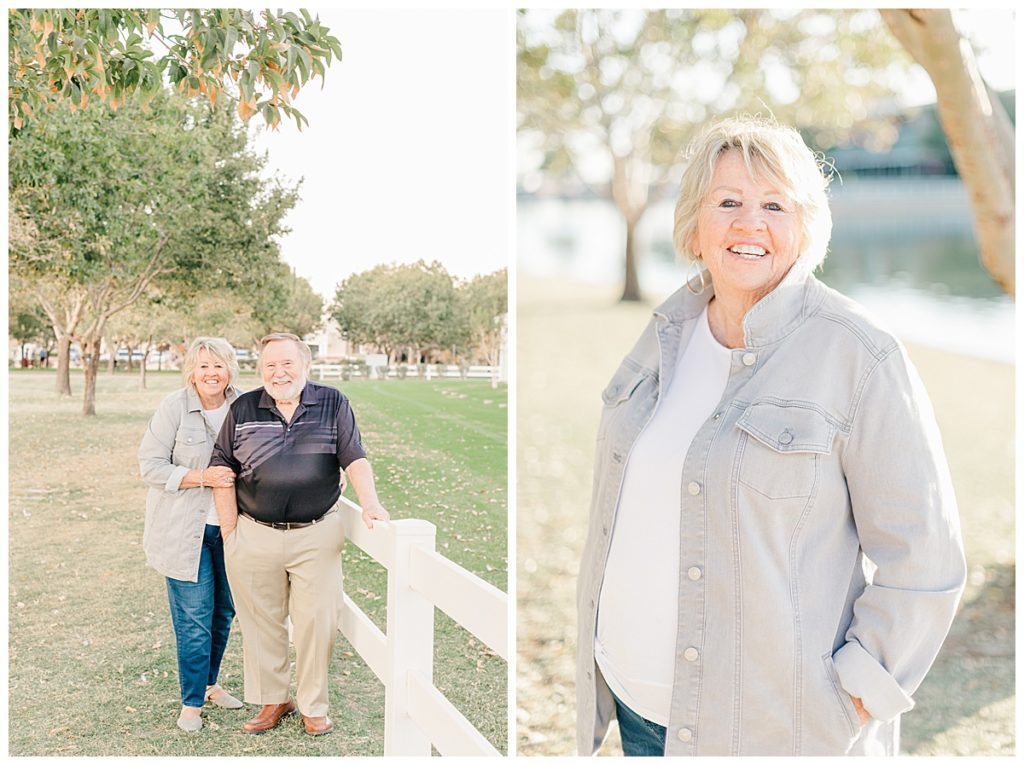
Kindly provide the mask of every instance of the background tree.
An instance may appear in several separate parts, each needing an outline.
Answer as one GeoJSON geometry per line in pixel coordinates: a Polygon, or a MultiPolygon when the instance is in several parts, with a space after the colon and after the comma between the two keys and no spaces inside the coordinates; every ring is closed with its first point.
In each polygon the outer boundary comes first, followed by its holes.
{"type": "Polygon", "coordinates": [[[37,302],[33,300],[22,281],[12,277],[9,282],[9,298],[8,302],[9,320],[9,335],[22,346],[22,358],[24,358],[24,345],[31,344],[41,346],[49,351],[52,347],[54,339],[47,317],[37,302]]]}
{"type": "Polygon", "coordinates": [[[352,343],[373,345],[391,358],[401,347],[408,346],[413,350],[413,355],[457,345],[467,338],[464,322],[459,322],[459,312],[453,280],[441,264],[436,261],[428,264],[421,260],[413,264],[399,265],[383,265],[349,277],[339,285],[330,311],[346,338],[352,343]]]}
{"type": "Polygon", "coordinates": [[[183,343],[199,336],[223,336],[234,346],[241,349],[251,349],[254,344],[254,339],[262,336],[263,325],[253,317],[252,300],[229,290],[213,290],[197,294],[181,302],[187,307],[187,311],[182,317],[181,331],[183,343]]]}
{"type": "Polygon", "coordinates": [[[462,314],[465,318],[471,346],[477,357],[494,366],[499,365],[502,335],[502,324],[499,317],[508,312],[507,269],[502,269],[491,274],[481,275],[458,287],[458,295],[463,307],[462,314]]]}
{"type": "Polygon", "coordinates": [[[520,12],[518,28],[518,125],[522,147],[540,153],[542,170],[573,173],[613,201],[625,221],[625,276],[622,300],[640,299],[635,236],[638,224],[669,179],[678,177],[680,154],[698,127],[714,114],[771,111],[780,121],[819,132],[818,144],[838,144],[854,125],[862,126],[872,118],[872,105],[894,94],[893,85],[908,61],[899,46],[883,30],[876,12],[859,10],[687,10],[648,11],[571,10],[560,13],[551,25],[538,23],[534,11],[520,12]],[[585,160],[603,156],[602,167],[586,169],[585,160]]]}
{"type": "Polygon", "coordinates": [[[27,125],[9,147],[9,204],[31,233],[11,245],[10,269],[30,282],[58,337],[59,391],[68,393],[67,358],[72,337],[81,342],[85,372],[84,414],[95,414],[95,375],[106,321],[138,300],[152,284],[193,293],[204,290],[234,290],[256,295],[280,261],[275,236],[283,232],[282,219],[295,200],[295,190],[260,175],[264,160],[248,150],[246,129],[227,110],[211,111],[208,104],[162,93],[153,99],[146,111],[131,103],[113,113],[97,101],[76,114],[60,109],[27,125]]]}
{"type": "Polygon", "coordinates": [[[301,337],[312,332],[321,325],[324,310],[322,297],[315,291],[306,279],[296,275],[293,269],[282,262],[278,262],[273,269],[273,274],[260,290],[256,291],[251,306],[251,314],[254,331],[247,345],[255,345],[262,336],[274,331],[289,332],[301,337]]]}
{"type": "Polygon", "coordinates": [[[186,95],[203,94],[213,106],[221,98],[235,101],[238,114],[245,121],[256,113],[275,128],[283,117],[294,119],[300,130],[305,117],[290,103],[299,90],[315,77],[325,78],[326,67],[343,54],[338,40],[306,10],[256,13],[240,9],[13,9],[9,11],[9,128],[15,132],[45,111],[62,105],[71,110],[84,109],[92,99],[116,108],[138,94],[145,105],[163,89],[164,78],[186,95]]]}
{"type": "Polygon", "coordinates": [[[956,27],[951,11],[947,9],[926,9],[904,10],[891,9],[879,11],[892,33],[929,75],[936,89],[938,114],[958,172],[969,192],[981,262],[999,286],[1010,295],[1015,294],[1015,224],[1014,220],[1015,156],[1014,126],[1000,100],[981,76],[972,47],[956,27]]]}
{"type": "Polygon", "coordinates": [[[107,328],[108,347],[111,358],[115,358],[117,349],[123,346],[128,350],[128,371],[132,370],[132,354],[140,351],[139,387],[146,390],[147,358],[161,344],[180,343],[186,339],[182,331],[183,317],[188,310],[152,289],[147,294],[123,311],[114,316],[108,321],[107,328]]]}

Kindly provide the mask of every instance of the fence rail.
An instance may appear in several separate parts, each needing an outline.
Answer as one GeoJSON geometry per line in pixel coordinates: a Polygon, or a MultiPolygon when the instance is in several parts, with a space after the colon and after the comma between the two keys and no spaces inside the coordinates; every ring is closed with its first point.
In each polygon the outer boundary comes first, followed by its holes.
{"type": "Polygon", "coordinates": [[[342,600],[340,630],[385,687],[385,755],[430,756],[432,744],[442,755],[501,755],[497,750],[433,684],[434,607],[439,608],[488,646],[495,654],[508,661],[508,595],[434,551],[436,528],[427,521],[411,519],[376,522],[373,531],[363,525],[359,506],[344,498],[339,501],[346,538],[387,569],[387,630],[382,632],[346,594],[342,600]]]}
{"type": "Polygon", "coordinates": [[[496,366],[480,365],[466,366],[433,364],[427,365],[405,364],[393,364],[387,367],[368,367],[364,364],[338,364],[319,363],[311,365],[311,374],[319,380],[330,379],[345,379],[366,377],[372,379],[411,377],[422,377],[427,380],[436,379],[483,379],[498,380],[500,373],[500,368],[496,366]]]}

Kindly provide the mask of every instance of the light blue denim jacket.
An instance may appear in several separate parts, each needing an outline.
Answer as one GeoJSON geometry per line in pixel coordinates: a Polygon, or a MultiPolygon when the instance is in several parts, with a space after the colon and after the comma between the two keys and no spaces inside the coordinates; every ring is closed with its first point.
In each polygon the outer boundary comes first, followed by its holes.
{"type": "MultiPolygon", "coordinates": [[[[149,486],[143,535],[143,546],[148,564],[165,576],[184,581],[197,581],[202,544],[208,509],[212,500],[212,489],[196,487],[182,490],[180,483],[190,469],[202,469],[208,467],[216,435],[203,415],[200,399],[193,386],[189,385],[168,395],[161,403],[149,423],[138,452],[141,478],[149,486]]],[[[242,391],[229,385],[225,392],[230,404],[242,391]]]]}
{"type": "MultiPolygon", "coordinates": [[[[955,497],[932,407],[902,345],[863,314],[861,307],[794,268],[776,289],[753,306],[744,319],[745,348],[733,350],[729,379],[719,406],[697,432],[685,457],[680,495],[679,599],[676,656],[666,755],[802,755],[897,754],[900,715],[913,707],[912,696],[933,662],[951,624],[966,577],[955,497]],[[849,694],[861,697],[874,719],[862,729],[849,694]]],[[[712,290],[695,297],[684,287],[657,309],[652,320],[603,393],[589,529],[578,580],[578,749],[592,755],[603,739],[615,705],[593,657],[597,607],[624,470],[631,448],[669,384],[680,345],[687,343],[712,290]]]]}

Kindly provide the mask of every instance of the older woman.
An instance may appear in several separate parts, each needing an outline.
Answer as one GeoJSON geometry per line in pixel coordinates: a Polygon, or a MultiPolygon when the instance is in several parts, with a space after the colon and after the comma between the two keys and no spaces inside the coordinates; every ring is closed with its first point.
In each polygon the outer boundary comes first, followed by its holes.
{"type": "Polygon", "coordinates": [[[626,754],[777,755],[896,754],[899,724],[948,631],[964,584],[965,568],[954,495],[931,405],[903,347],[852,302],[821,284],[810,272],[823,261],[831,231],[826,175],[797,132],[762,120],[724,120],[707,128],[691,149],[676,208],[674,239],[678,251],[693,259],[700,272],[661,306],[604,391],[589,532],[579,577],[578,746],[583,755],[595,751],[616,716],[626,754]]]}
{"type": "Polygon", "coordinates": [[[201,711],[206,699],[223,708],[242,708],[242,703],[217,685],[217,679],[235,611],[225,570],[223,544],[211,488],[233,485],[234,476],[230,468],[208,467],[216,436],[232,402],[241,392],[234,386],[239,370],[232,346],[223,338],[201,337],[193,341],[181,365],[185,386],[165,398],[150,421],[138,453],[142,478],[149,485],[143,541],[147,562],[166,577],[171,616],[175,632],[182,708],[177,725],[190,733],[202,728],[201,711]]]}

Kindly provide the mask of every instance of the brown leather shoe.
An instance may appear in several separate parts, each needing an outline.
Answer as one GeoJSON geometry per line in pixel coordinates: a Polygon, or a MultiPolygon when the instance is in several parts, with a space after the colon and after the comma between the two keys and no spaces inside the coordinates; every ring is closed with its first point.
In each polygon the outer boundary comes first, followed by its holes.
{"type": "Polygon", "coordinates": [[[334,725],[330,718],[326,716],[319,716],[315,717],[302,715],[305,733],[312,736],[317,736],[331,733],[334,729],[334,725]]]}
{"type": "Polygon", "coordinates": [[[290,698],[285,703],[264,705],[257,715],[243,724],[243,732],[257,734],[263,733],[276,727],[282,719],[295,713],[296,707],[295,701],[290,698]]]}

